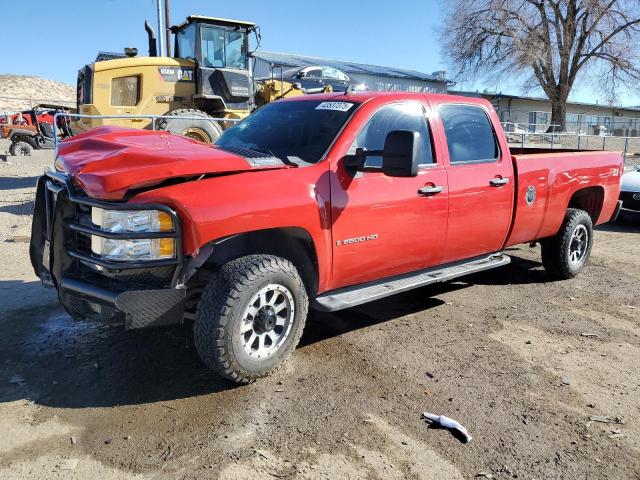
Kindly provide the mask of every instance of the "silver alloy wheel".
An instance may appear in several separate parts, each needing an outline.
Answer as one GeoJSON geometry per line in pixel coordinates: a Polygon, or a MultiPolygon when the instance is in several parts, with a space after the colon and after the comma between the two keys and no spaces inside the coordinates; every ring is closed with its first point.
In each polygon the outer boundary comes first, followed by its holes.
{"type": "Polygon", "coordinates": [[[243,312],[240,330],[241,340],[243,348],[248,355],[255,358],[268,357],[283,345],[291,330],[295,313],[294,301],[291,292],[285,286],[277,284],[269,284],[256,293],[252,298],[243,312]]]}
{"type": "Polygon", "coordinates": [[[575,229],[572,234],[569,246],[569,262],[574,265],[578,265],[583,262],[588,250],[589,242],[589,234],[587,228],[580,223],[575,229]]]}

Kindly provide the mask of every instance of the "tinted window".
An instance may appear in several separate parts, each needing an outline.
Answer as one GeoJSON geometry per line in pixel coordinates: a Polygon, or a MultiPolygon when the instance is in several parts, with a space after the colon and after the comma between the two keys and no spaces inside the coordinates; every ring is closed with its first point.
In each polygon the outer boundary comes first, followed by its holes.
{"type": "Polygon", "coordinates": [[[225,65],[224,51],[225,45],[225,31],[216,28],[206,27],[202,26],[201,29],[201,45],[203,61],[204,66],[209,67],[224,67],[225,65]]]}
{"type": "Polygon", "coordinates": [[[340,71],[334,68],[330,67],[323,67],[322,69],[322,73],[324,78],[335,79],[341,79],[340,71]]]}
{"type": "Polygon", "coordinates": [[[177,33],[176,38],[176,42],[177,52],[180,58],[184,58],[195,59],[195,23],[187,26],[177,33]]]}
{"type": "Polygon", "coordinates": [[[319,69],[312,69],[314,70],[310,70],[306,71],[305,76],[305,77],[318,78],[322,78],[322,71],[319,69]]]}
{"type": "Polygon", "coordinates": [[[447,140],[451,163],[466,162],[493,162],[499,157],[499,151],[494,132],[488,117],[482,108],[466,105],[442,105],[439,109],[447,140]]]}
{"type": "Polygon", "coordinates": [[[242,147],[254,150],[296,163],[300,160],[309,163],[315,163],[320,160],[341,129],[356,109],[356,104],[352,102],[336,101],[303,100],[295,101],[275,102],[264,106],[235,126],[226,130],[215,143],[222,148],[242,147]]]}
{"type": "Polygon", "coordinates": [[[204,66],[215,68],[223,67],[236,68],[245,68],[246,64],[246,55],[244,49],[244,34],[241,32],[234,32],[208,26],[201,26],[201,39],[202,61],[204,66]]]}
{"type": "Polygon", "coordinates": [[[241,32],[227,32],[227,44],[225,50],[226,68],[236,68],[241,69],[245,67],[244,44],[244,34],[241,32]]]}
{"type": "MultiPolygon", "coordinates": [[[[415,131],[420,134],[421,147],[419,151],[420,159],[418,164],[429,164],[433,162],[431,139],[423,108],[420,104],[412,102],[389,105],[382,108],[373,115],[364,128],[359,134],[356,140],[349,150],[349,154],[355,154],[355,148],[364,148],[368,150],[382,150],[388,133],[395,130],[404,130],[415,131]]],[[[366,166],[382,166],[382,156],[377,156],[367,157],[366,166]]]]}

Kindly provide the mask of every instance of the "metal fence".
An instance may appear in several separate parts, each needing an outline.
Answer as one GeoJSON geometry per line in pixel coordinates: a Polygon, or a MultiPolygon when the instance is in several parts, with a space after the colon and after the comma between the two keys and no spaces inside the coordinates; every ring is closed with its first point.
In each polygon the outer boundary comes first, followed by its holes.
{"type": "Polygon", "coordinates": [[[521,132],[506,132],[508,143],[513,146],[515,145],[525,148],[539,148],[585,150],[599,150],[622,151],[625,155],[630,154],[640,154],[640,137],[624,137],[578,134],[572,133],[543,133],[521,132]]]}
{"type": "Polygon", "coordinates": [[[58,118],[66,118],[110,120],[117,119],[140,120],[150,120],[151,131],[157,130],[158,120],[168,119],[179,120],[192,120],[200,122],[221,123],[230,123],[234,124],[240,121],[239,119],[222,118],[204,117],[192,115],[186,115],[182,116],[174,115],[91,115],[60,112],[54,115],[53,130],[55,149],[57,155],[59,143],[58,134],[59,136],[58,118]]]}

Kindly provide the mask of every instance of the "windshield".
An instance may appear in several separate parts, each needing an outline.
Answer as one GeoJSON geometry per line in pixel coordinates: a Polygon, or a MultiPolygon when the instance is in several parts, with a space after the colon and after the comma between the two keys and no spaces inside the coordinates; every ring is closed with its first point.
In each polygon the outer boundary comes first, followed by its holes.
{"type": "Polygon", "coordinates": [[[317,163],[322,157],[337,135],[356,109],[357,104],[352,102],[338,101],[304,100],[271,103],[261,108],[234,127],[226,130],[215,144],[223,148],[242,147],[269,154],[284,160],[296,163],[301,160],[307,163],[317,163]]]}
{"type": "Polygon", "coordinates": [[[201,41],[202,59],[204,67],[223,68],[235,68],[242,69],[246,68],[246,59],[245,36],[244,32],[240,31],[231,31],[219,28],[208,26],[201,26],[201,41]]]}

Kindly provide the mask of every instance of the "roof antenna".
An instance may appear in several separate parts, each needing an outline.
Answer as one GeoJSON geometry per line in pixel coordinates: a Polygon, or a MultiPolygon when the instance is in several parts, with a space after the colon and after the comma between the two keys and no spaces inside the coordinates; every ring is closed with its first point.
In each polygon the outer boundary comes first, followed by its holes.
{"type": "Polygon", "coordinates": [[[347,88],[344,93],[345,96],[354,91],[355,87],[353,84],[351,84],[347,86],[347,88]]]}

